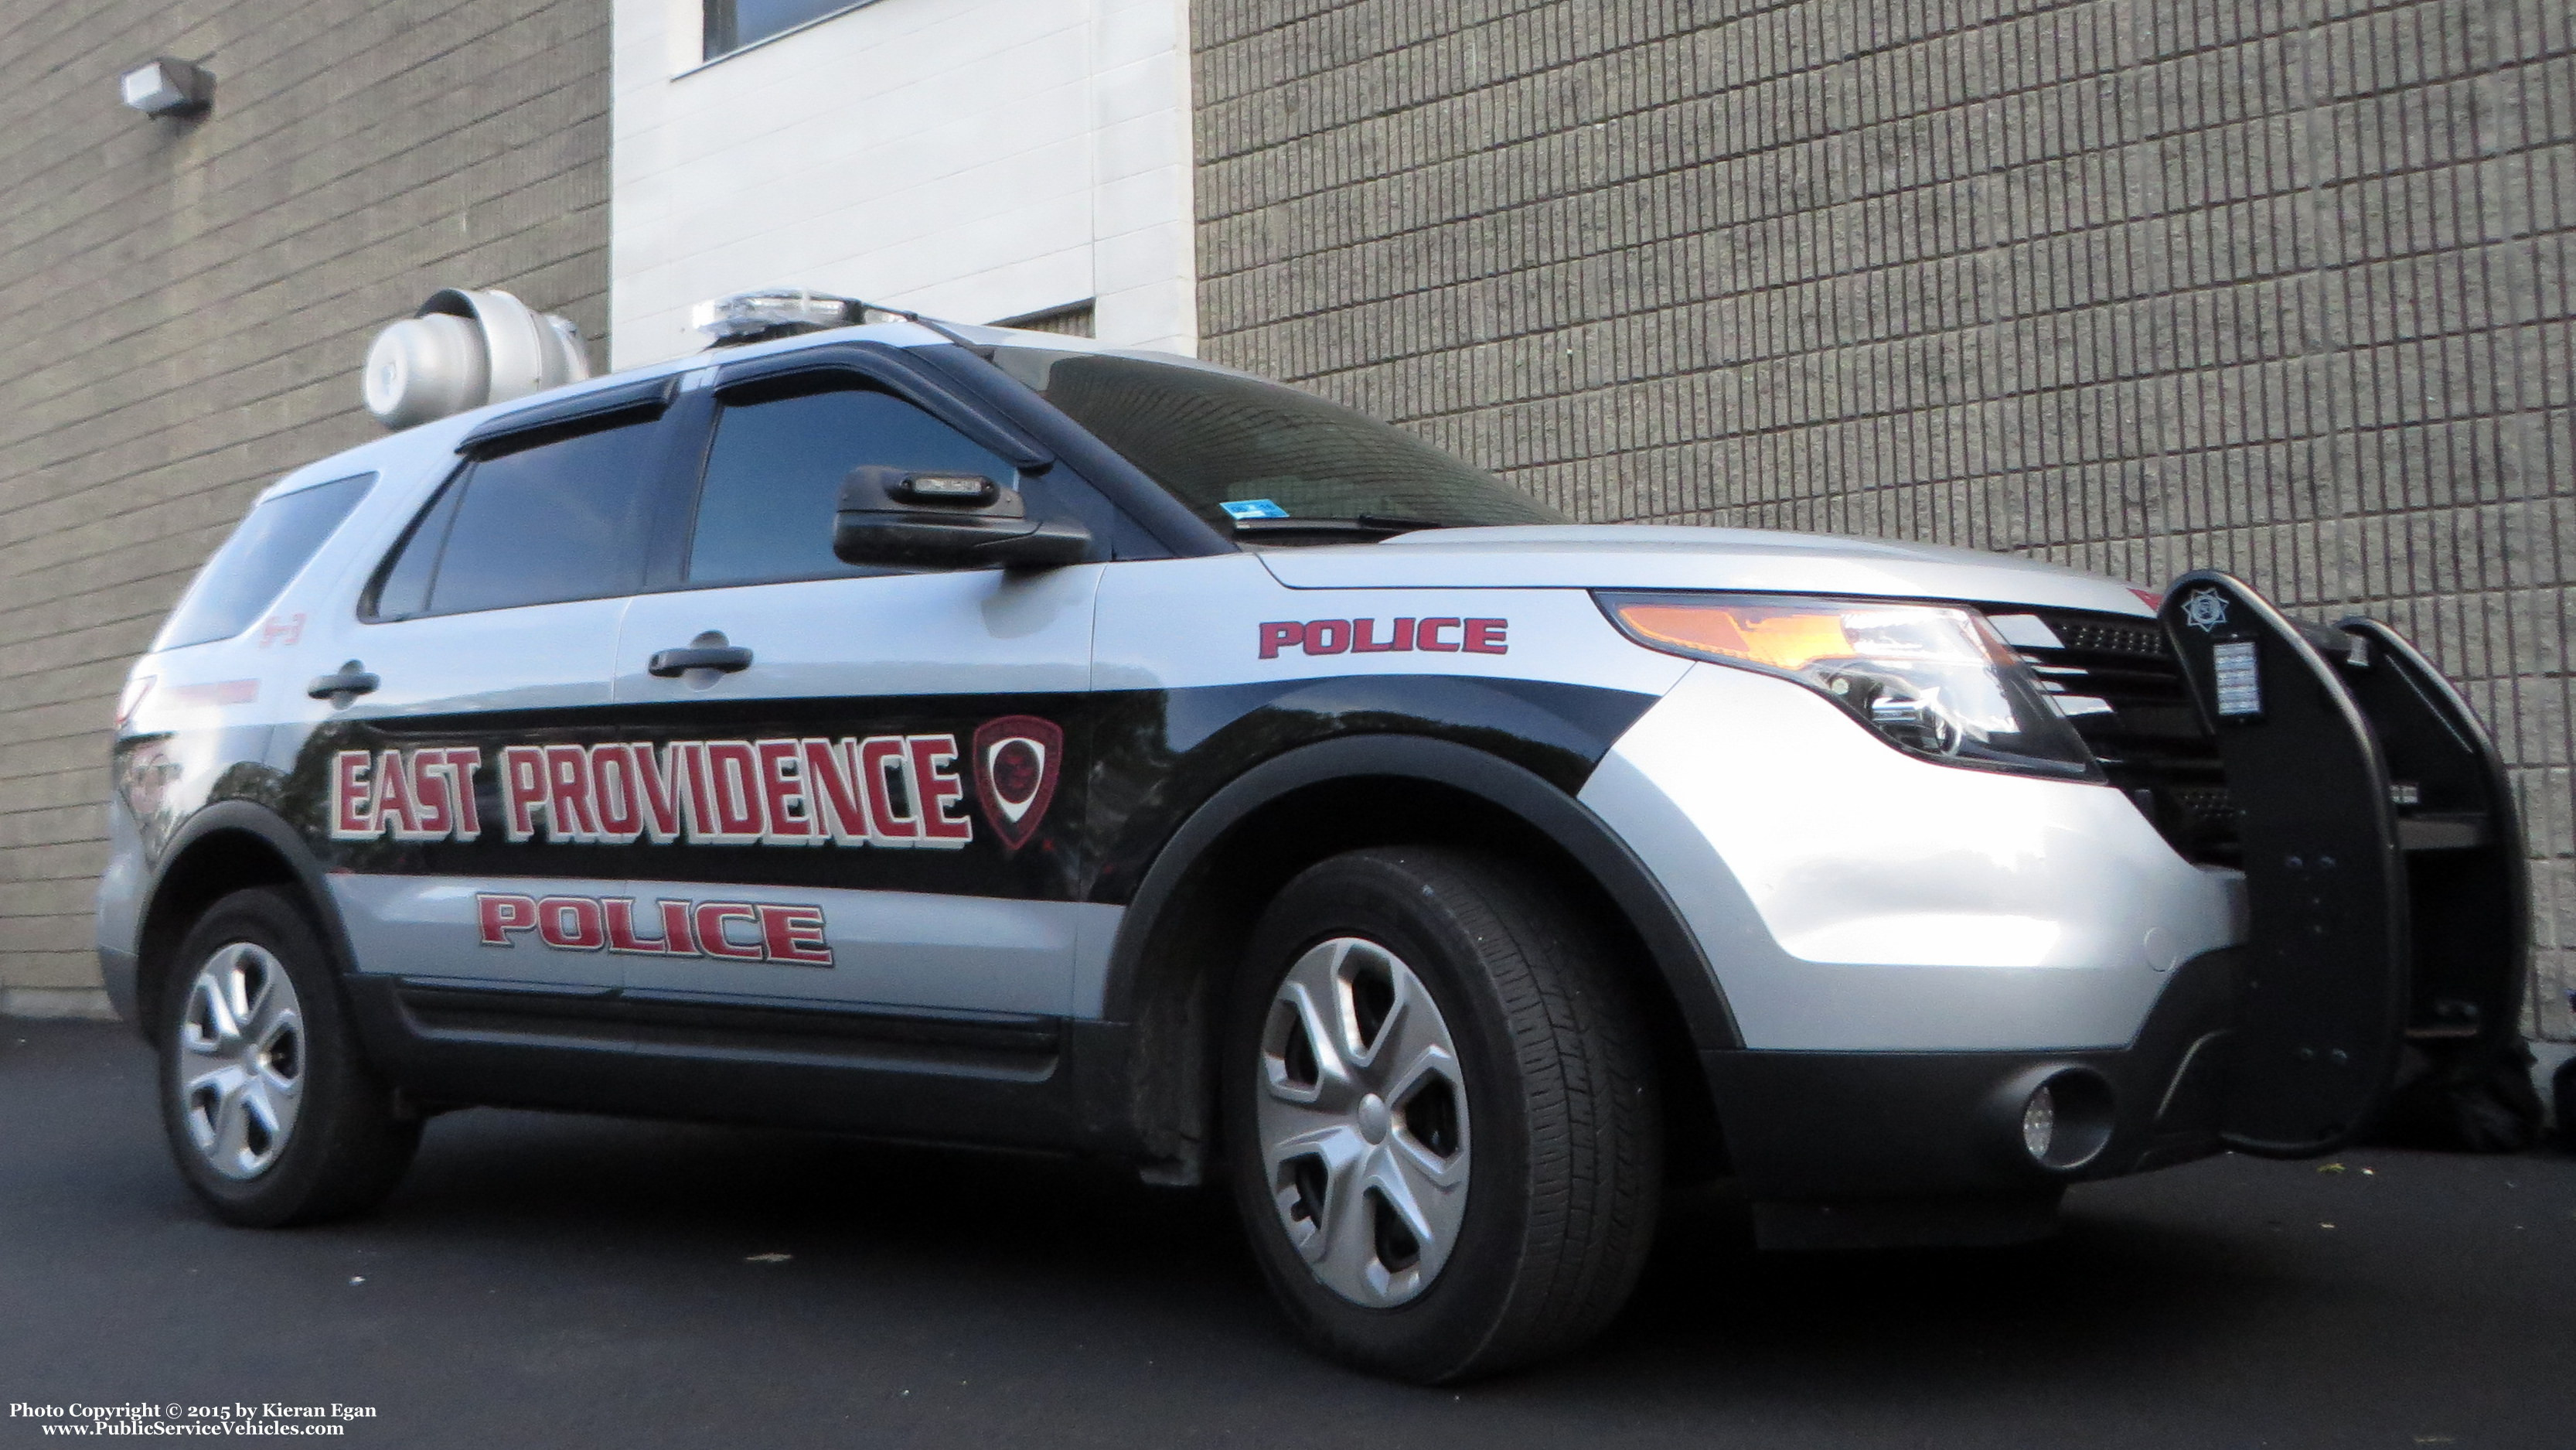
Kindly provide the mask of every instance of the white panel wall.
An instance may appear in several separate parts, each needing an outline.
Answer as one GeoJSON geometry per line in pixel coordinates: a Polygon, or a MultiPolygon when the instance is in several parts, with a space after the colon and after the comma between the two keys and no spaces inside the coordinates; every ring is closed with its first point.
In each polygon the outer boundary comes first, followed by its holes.
{"type": "Polygon", "coordinates": [[[1185,0],[883,0],[702,65],[700,0],[614,0],[611,365],[622,368],[698,350],[704,340],[687,330],[687,308],[697,300],[768,284],[800,285],[979,323],[1095,298],[1097,335],[1122,345],[1196,351],[1185,0]]]}

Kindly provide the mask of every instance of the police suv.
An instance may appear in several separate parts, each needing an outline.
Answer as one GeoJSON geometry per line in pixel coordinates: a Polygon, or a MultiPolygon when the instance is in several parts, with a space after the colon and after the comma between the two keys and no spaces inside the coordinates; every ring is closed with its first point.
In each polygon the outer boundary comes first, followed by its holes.
{"type": "Polygon", "coordinates": [[[773,295],[715,310],[722,351],[587,381],[538,318],[489,293],[448,295],[380,341],[369,397],[402,431],[292,473],[267,491],[175,610],[120,701],[98,948],[112,994],[159,1050],[168,1140],[188,1183],[224,1221],[276,1226],[364,1210],[395,1187],[431,1115],[478,1103],[785,1125],[1107,1156],[1171,1185],[1224,1180],[1284,1310],[1321,1350],[1379,1372],[1437,1382],[1531,1361],[1593,1335],[1630,1294],[1669,1183],[1734,1179],[1767,1247],[2006,1242],[2046,1232],[2066,1185],[2233,1150],[2299,1157],[2348,1142],[2386,1098],[2400,1054],[2513,1031],[2527,886],[2497,754],[2453,689],[2385,626],[2296,624],[2231,576],[2194,572],[2160,593],[2023,559],[1901,543],[1722,528],[1581,526],[1401,431],[1298,391],[1192,360],[773,295]]]}

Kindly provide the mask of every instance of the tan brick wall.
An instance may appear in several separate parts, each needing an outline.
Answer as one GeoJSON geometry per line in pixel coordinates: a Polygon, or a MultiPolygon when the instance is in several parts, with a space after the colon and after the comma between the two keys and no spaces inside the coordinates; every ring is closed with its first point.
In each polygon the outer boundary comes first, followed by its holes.
{"type": "Polygon", "coordinates": [[[65,1010],[96,1001],[89,912],[101,851],[106,725],[121,678],[195,568],[267,482],[293,467],[378,434],[358,406],[359,367],[372,333],[442,285],[502,286],[599,336],[607,317],[608,0],[82,0],[15,7],[0,27],[0,417],[0,1011],[65,1010]],[[159,54],[199,61],[219,77],[212,114],[194,121],[151,120],[119,104],[117,75],[159,54]]]}
{"type": "Polygon", "coordinates": [[[2576,522],[2576,5],[2546,0],[1194,0],[1202,351],[1397,419],[1588,518],[1776,525],[2021,550],[2154,583],[2202,563],[2236,569],[2305,615],[2359,608],[2391,619],[2459,680],[2516,765],[2539,888],[2537,1026],[2566,1037],[2576,970],[2576,851],[2568,644],[2576,522]]]}

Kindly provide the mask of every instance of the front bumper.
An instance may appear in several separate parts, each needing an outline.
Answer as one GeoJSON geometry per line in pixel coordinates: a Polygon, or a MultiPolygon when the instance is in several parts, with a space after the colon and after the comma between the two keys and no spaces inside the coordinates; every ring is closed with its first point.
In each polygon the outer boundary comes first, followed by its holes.
{"type": "Polygon", "coordinates": [[[2002,1204],[2049,1202],[2064,1185],[2188,1161],[2220,1150],[2222,1096],[2242,983],[2243,951],[2230,947],[2182,963],[2133,1042],[2119,1048],[2075,1051],[1843,1052],[1710,1051],[1702,1058],[1719,1107],[1729,1156],[1747,1192],[1758,1201],[1845,1205],[1858,1201],[1904,1199],[1921,1206],[1963,1201],[2002,1204]],[[2061,1068],[2090,1072],[2108,1087],[2107,1139],[2080,1164],[2053,1171],[2034,1159],[2021,1138],[2021,1113],[2033,1081],[2061,1068]]]}

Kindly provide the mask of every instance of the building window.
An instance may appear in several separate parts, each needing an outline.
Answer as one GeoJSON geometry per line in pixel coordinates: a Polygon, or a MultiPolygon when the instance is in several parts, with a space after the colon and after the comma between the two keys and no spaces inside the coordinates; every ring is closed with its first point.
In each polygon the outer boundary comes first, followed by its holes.
{"type": "Polygon", "coordinates": [[[807,24],[857,7],[868,0],[704,0],[704,59],[712,60],[807,24]]]}

